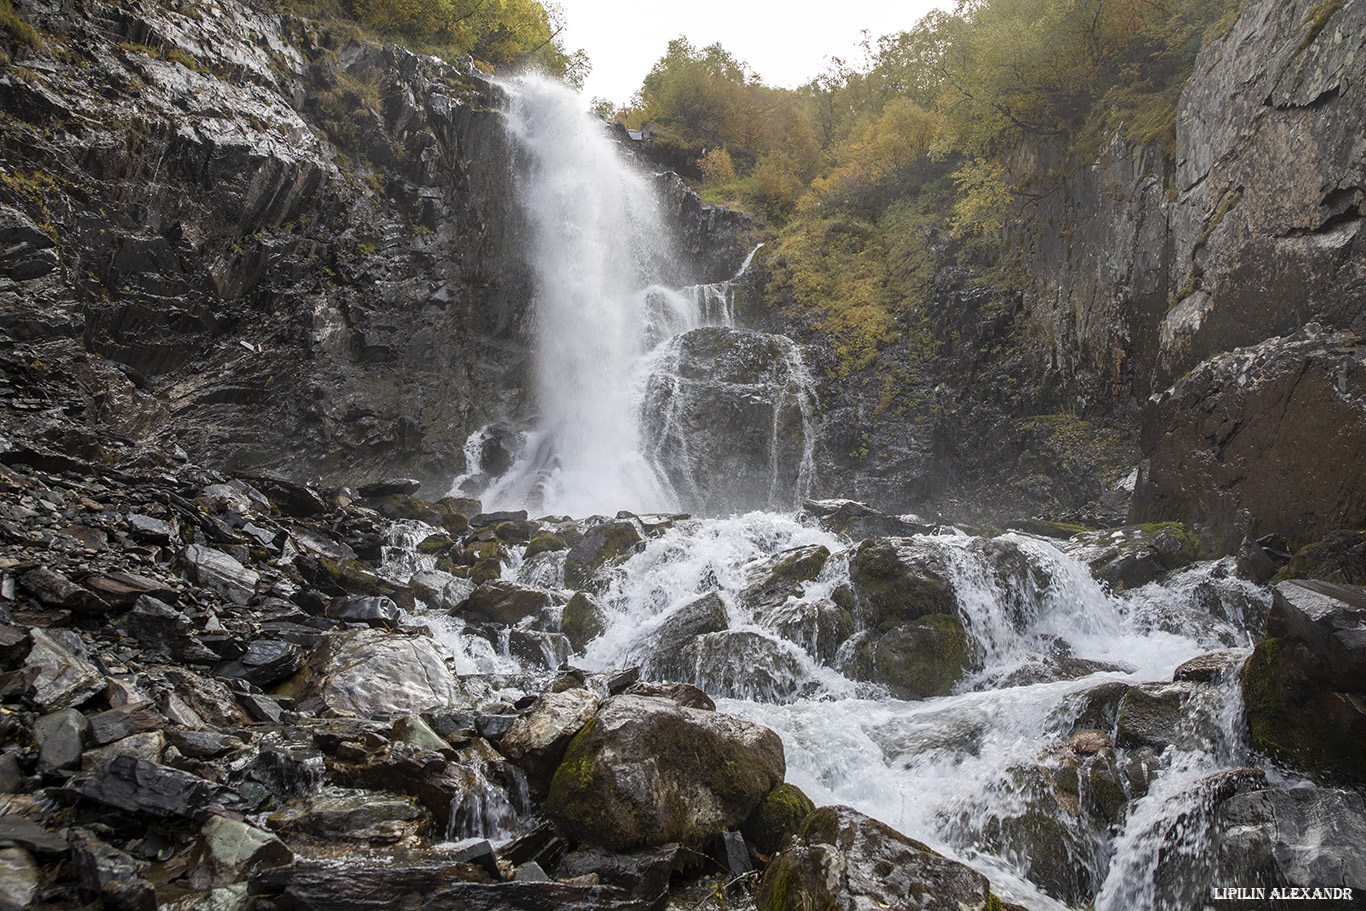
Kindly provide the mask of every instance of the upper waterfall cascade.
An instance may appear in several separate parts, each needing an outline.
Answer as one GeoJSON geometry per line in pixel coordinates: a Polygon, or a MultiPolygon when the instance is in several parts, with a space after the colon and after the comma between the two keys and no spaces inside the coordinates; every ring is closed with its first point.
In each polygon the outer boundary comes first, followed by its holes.
{"type": "MultiPolygon", "coordinates": [[[[650,177],[626,160],[597,119],[583,112],[580,98],[556,83],[530,76],[507,83],[507,122],[517,155],[517,194],[527,227],[525,252],[535,278],[535,420],[522,437],[513,465],[478,493],[490,508],[526,508],[536,513],[609,514],[621,509],[641,511],[723,511],[734,504],[724,495],[699,492],[687,449],[657,417],[661,410],[676,412],[683,406],[660,400],[680,389],[675,352],[683,335],[704,327],[734,327],[733,290],[729,282],[672,288],[664,280],[678,271],[658,191],[650,177]]],[[[748,493],[743,505],[795,505],[791,483],[780,483],[785,459],[776,453],[778,424],[795,418],[801,425],[801,449],[809,465],[814,396],[797,348],[782,339],[785,369],[769,391],[750,381],[749,395],[772,399],[768,452],[757,457],[770,467],[762,504],[748,493]]],[[[480,470],[477,433],[466,450],[470,471],[455,481],[456,488],[480,470]]]]}

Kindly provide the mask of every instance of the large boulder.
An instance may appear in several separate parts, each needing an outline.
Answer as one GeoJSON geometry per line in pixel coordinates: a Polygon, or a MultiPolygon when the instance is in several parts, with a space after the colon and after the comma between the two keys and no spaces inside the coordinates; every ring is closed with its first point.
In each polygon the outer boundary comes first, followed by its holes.
{"type": "Polygon", "coordinates": [[[570,839],[619,851],[678,842],[697,848],[711,836],[733,829],[746,819],[769,791],[784,779],[785,762],[781,740],[769,729],[713,712],[687,708],[662,698],[622,695],[606,701],[592,722],[574,737],[553,777],[545,807],[547,814],[570,839]]]}
{"type": "Polygon", "coordinates": [[[1241,681],[1253,746],[1325,779],[1339,778],[1358,783],[1366,782],[1366,714],[1362,697],[1366,692],[1366,589],[1333,583],[1296,580],[1278,584],[1267,623],[1267,638],[1258,645],[1242,670],[1241,681]]]}
{"type": "Polygon", "coordinates": [[[517,718],[498,743],[500,751],[530,774],[538,783],[543,784],[555,770],[573,736],[592,719],[598,706],[598,699],[586,689],[570,689],[560,692],[542,693],[529,710],[517,718]]]}
{"type": "Polygon", "coordinates": [[[761,882],[756,903],[759,911],[799,911],[809,908],[871,909],[878,908],[914,908],[920,911],[985,911],[996,906],[986,878],[963,864],[948,859],[882,823],[844,806],[818,808],[806,818],[800,836],[772,860],[761,882]]]}
{"type": "Polygon", "coordinates": [[[1290,338],[1274,338],[1205,362],[1151,403],[1144,418],[1143,446],[1147,459],[1139,475],[1129,516],[1131,522],[1182,521],[1198,528],[1216,553],[1235,553],[1243,539],[1279,532],[1297,545],[1318,540],[1339,529],[1366,527],[1366,464],[1359,458],[1366,446],[1366,348],[1352,332],[1326,333],[1311,325],[1290,338]]]}
{"type": "Polygon", "coordinates": [[[1233,882],[1249,886],[1355,886],[1366,881],[1366,853],[1360,849],[1366,842],[1366,806],[1359,792],[1318,788],[1246,790],[1220,804],[1215,815],[1216,845],[1216,882],[1233,882]]]}
{"type": "Polygon", "coordinates": [[[599,569],[634,552],[642,543],[644,539],[636,523],[626,519],[614,521],[600,522],[589,527],[567,552],[564,567],[565,586],[575,589],[587,587],[599,569]]]}
{"type": "Polygon", "coordinates": [[[958,607],[952,580],[952,572],[942,548],[931,542],[917,538],[874,538],[865,540],[855,547],[850,557],[849,572],[855,595],[855,619],[865,626],[876,627],[933,614],[954,614],[958,607]]]}
{"type": "Polygon", "coordinates": [[[285,687],[286,694],[296,698],[302,708],[334,714],[367,717],[416,713],[463,704],[462,693],[448,663],[454,659],[432,639],[417,635],[403,635],[372,629],[333,632],[322,637],[309,654],[300,672],[285,687]]]}

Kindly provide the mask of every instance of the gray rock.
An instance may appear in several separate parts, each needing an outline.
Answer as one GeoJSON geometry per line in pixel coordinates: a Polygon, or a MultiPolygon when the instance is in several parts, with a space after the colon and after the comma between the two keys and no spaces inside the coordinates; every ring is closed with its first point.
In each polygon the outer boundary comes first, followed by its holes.
{"type": "Polygon", "coordinates": [[[127,736],[99,748],[88,750],[82,756],[81,765],[82,771],[94,771],[116,758],[126,756],[151,763],[162,763],[166,747],[166,737],[160,730],[127,736]]]}
{"type": "Polygon", "coordinates": [[[198,640],[194,625],[186,615],[173,607],[147,595],[143,595],[138,598],[133,607],[118,623],[128,635],[137,640],[147,651],[166,655],[179,662],[202,664],[217,664],[219,656],[198,640]]]}
{"type": "Polygon", "coordinates": [[[94,667],[61,645],[47,632],[36,628],[30,630],[31,647],[22,668],[32,679],[29,690],[30,697],[41,712],[48,713],[79,704],[104,689],[104,678],[94,667]]]}
{"type": "Polygon", "coordinates": [[[986,877],[959,863],[951,861],[879,822],[846,807],[822,807],[808,817],[801,836],[774,858],[761,881],[756,905],[764,911],[795,911],[803,907],[888,908],[916,908],[925,911],[986,911],[990,893],[986,877]]]}
{"type": "Polygon", "coordinates": [[[66,709],[41,717],[33,724],[33,737],[39,748],[39,768],[43,771],[70,770],[80,766],[88,724],[84,715],[75,709],[66,709]]]}
{"type": "Polygon", "coordinates": [[[205,823],[190,854],[188,881],[192,888],[203,890],[245,880],[248,874],[253,874],[260,870],[290,865],[293,861],[293,852],[279,839],[271,833],[239,821],[217,816],[205,823]]]}
{"type": "Polygon", "coordinates": [[[69,842],[63,838],[24,817],[12,814],[0,816],[0,847],[8,848],[17,847],[29,852],[47,855],[64,855],[70,848],[69,842]]]}
{"type": "Polygon", "coordinates": [[[38,567],[19,576],[19,583],[34,597],[45,604],[70,610],[82,616],[101,616],[109,611],[110,605],[96,594],[61,575],[46,568],[38,567]]]}
{"type": "Polygon", "coordinates": [[[97,746],[103,746],[126,737],[158,729],[166,725],[168,721],[149,700],[125,705],[90,716],[89,721],[90,740],[97,746]]]}
{"type": "Polygon", "coordinates": [[[213,590],[234,604],[246,605],[255,594],[260,577],[258,573],[244,566],[232,556],[214,549],[198,545],[189,545],[181,557],[192,580],[213,590]]]}
{"type": "Polygon", "coordinates": [[[502,753],[529,773],[533,779],[544,785],[558,765],[569,742],[593,717],[598,707],[598,699],[585,689],[541,694],[529,710],[519,715],[499,741],[499,748],[502,753]]]}
{"type": "Polygon", "coordinates": [[[413,798],[384,792],[330,788],[294,800],[272,813],[267,820],[272,830],[290,838],[306,837],[327,843],[340,841],[376,844],[388,844],[419,833],[431,824],[431,817],[413,798]]]}
{"type": "Polygon", "coordinates": [[[1258,645],[1244,666],[1240,679],[1253,746],[1322,777],[1343,777],[1355,781],[1366,781],[1366,714],[1359,705],[1366,684],[1366,589],[1320,581],[1286,581],[1276,587],[1267,625],[1267,639],[1258,645]]]}
{"type": "Polygon", "coordinates": [[[546,608],[563,602],[559,596],[549,590],[504,580],[493,580],[477,586],[459,609],[460,614],[511,626],[529,618],[535,618],[546,608]]]}
{"type": "Polygon", "coordinates": [[[326,609],[326,614],[329,618],[353,623],[362,623],[373,628],[393,628],[397,626],[401,615],[398,606],[392,599],[382,596],[347,595],[335,598],[331,601],[326,609]]]}
{"type": "Polygon", "coordinates": [[[451,749],[450,744],[434,730],[420,715],[409,714],[395,720],[392,729],[392,739],[397,742],[404,742],[424,750],[439,752],[451,749]]]}
{"type": "Polygon", "coordinates": [[[641,663],[642,675],[666,680],[682,672],[680,661],[681,649],[696,637],[725,630],[729,624],[725,602],[717,592],[710,592],[681,607],[649,633],[647,652],[641,663]]]}
{"type": "Polygon", "coordinates": [[[148,865],[90,835],[82,834],[72,844],[72,870],[85,892],[99,896],[106,907],[120,911],[156,911],[157,905],[154,887],[146,878],[148,865]]]}
{"type": "Polygon", "coordinates": [[[1359,847],[1366,842],[1366,807],[1359,793],[1334,789],[1306,788],[1243,791],[1220,804],[1213,823],[1217,833],[1216,882],[1233,882],[1262,885],[1285,884],[1301,886],[1353,886],[1366,880],[1366,859],[1359,847]]]}
{"type": "Polygon", "coordinates": [[[368,630],[327,633],[310,652],[297,679],[285,692],[303,705],[310,704],[331,713],[363,717],[416,713],[465,705],[465,700],[448,663],[452,658],[430,638],[368,630]]]}
{"type": "Polygon", "coordinates": [[[132,814],[163,818],[181,817],[203,819],[218,811],[239,809],[241,805],[241,797],[231,789],[187,772],[127,756],[119,756],[100,768],[88,779],[75,785],[75,791],[83,797],[132,814]]]}
{"type": "Polygon", "coordinates": [[[28,851],[15,847],[0,848],[0,908],[4,911],[21,911],[30,907],[37,897],[42,880],[41,871],[28,851]]]}

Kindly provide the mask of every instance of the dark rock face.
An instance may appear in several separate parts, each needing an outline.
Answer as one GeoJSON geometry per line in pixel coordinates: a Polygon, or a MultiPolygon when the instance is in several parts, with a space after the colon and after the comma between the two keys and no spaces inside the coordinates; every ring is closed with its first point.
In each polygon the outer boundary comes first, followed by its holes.
{"type": "Polygon", "coordinates": [[[1144,447],[1149,456],[1135,491],[1130,521],[1180,520],[1199,527],[1218,553],[1234,553],[1245,536],[1255,539],[1272,531],[1302,543],[1317,540],[1339,529],[1366,524],[1366,470],[1359,456],[1366,448],[1366,352],[1355,333],[1327,333],[1312,326],[1293,336],[1241,349],[1203,364],[1151,405],[1144,421],[1144,447]]]}
{"type": "Polygon", "coordinates": [[[1357,783],[1366,781],[1366,714],[1361,707],[1362,694],[1366,692],[1366,590],[1353,586],[1311,581],[1292,581],[1278,584],[1267,624],[1267,638],[1258,645],[1242,670],[1241,680],[1252,742],[1258,749],[1328,779],[1336,778],[1357,783]]]}
{"type": "Polygon", "coordinates": [[[645,446],[656,455],[685,508],[705,514],[721,514],[787,503],[795,506],[805,494],[810,472],[803,467],[813,443],[815,398],[797,347],[785,337],[744,330],[716,327],[693,330],[668,343],[660,369],[652,376],[643,404],[645,446]]]}
{"type": "MultiPolygon", "coordinates": [[[[0,74],[0,100],[9,117],[0,132],[0,149],[10,167],[32,177],[0,198],[0,320],[8,346],[23,342],[58,350],[75,365],[93,407],[133,436],[178,444],[203,462],[225,467],[355,484],[387,478],[441,485],[463,470],[462,442],[478,426],[513,418],[525,389],[532,280],[522,255],[523,215],[513,199],[515,171],[500,112],[501,91],[471,67],[457,67],[389,45],[365,44],[315,23],[238,4],[219,13],[152,4],[131,12],[53,4],[24,10],[33,27],[87,50],[73,58],[15,45],[16,65],[0,74]]],[[[678,282],[729,277],[744,254],[745,219],[701,203],[676,177],[659,182],[685,253],[678,282]]]]}

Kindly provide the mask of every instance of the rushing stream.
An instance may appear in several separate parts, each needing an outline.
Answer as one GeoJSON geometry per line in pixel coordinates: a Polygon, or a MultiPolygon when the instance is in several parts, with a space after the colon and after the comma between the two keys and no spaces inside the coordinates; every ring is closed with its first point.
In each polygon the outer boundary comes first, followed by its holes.
{"type": "MultiPolygon", "coordinates": [[[[1201,685],[1171,683],[1177,666],[1205,652],[1250,646],[1267,609],[1269,593],[1237,579],[1226,562],[1197,565],[1163,582],[1115,595],[1057,543],[1015,534],[987,540],[951,531],[903,539],[945,571],[966,638],[968,671],[944,697],[904,700],[857,668],[868,630],[847,626],[852,542],[795,515],[810,485],[816,399],[797,346],[783,338],[728,335],[720,345],[710,331],[738,332],[728,285],[670,290],[658,281],[669,254],[652,183],[629,166],[573,94],[537,79],[508,85],[510,128],[521,154],[523,205],[533,230],[528,252],[538,278],[538,414],[511,469],[478,493],[488,509],[526,508],[534,515],[693,512],[712,517],[660,522],[641,547],[597,580],[605,628],[572,663],[590,669],[640,665],[647,676],[693,682],[717,698],[721,710],[770,726],[783,737],[791,780],[819,804],[846,803],[986,873],[998,893],[1037,909],[1086,906],[1117,911],[1198,906],[1210,874],[1201,853],[1203,788],[1210,775],[1256,762],[1238,735],[1241,705],[1233,673],[1201,685]],[[697,393],[708,359],[739,339],[770,356],[763,383],[730,377],[768,423],[737,444],[754,448],[753,470],[707,442],[706,410],[720,392],[697,393]],[[1165,748],[1111,742],[1115,693],[1141,683],[1154,699],[1181,698],[1185,717],[1165,748]],[[774,594],[757,587],[784,553],[821,554],[818,574],[774,594]],[[666,637],[707,596],[719,598],[725,620],[680,646],[666,637]],[[745,480],[770,511],[732,510],[721,483],[745,480]],[[1159,855],[1184,858],[1185,873],[1153,882],[1159,855]],[[1104,781],[1121,782],[1123,806],[1102,814],[1104,781]],[[800,441],[779,452],[788,426],[800,428],[800,441]],[[1103,745],[1068,740],[1098,728],[1103,745]]],[[[503,576],[568,594],[562,550],[525,559],[514,547],[503,576]]],[[[465,671],[505,671],[519,666],[503,643],[462,636],[458,628],[446,635],[465,671]]],[[[472,465],[457,487],[479,472],[479,436],[466,449],[472,465]]]]}

